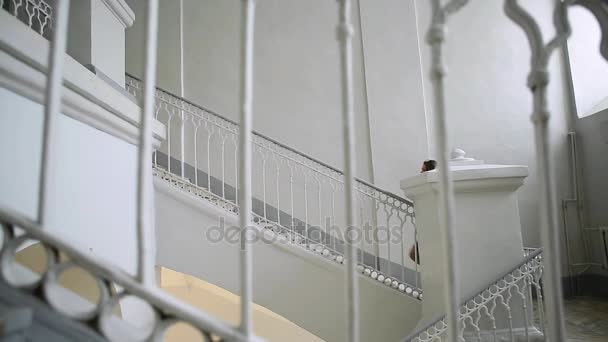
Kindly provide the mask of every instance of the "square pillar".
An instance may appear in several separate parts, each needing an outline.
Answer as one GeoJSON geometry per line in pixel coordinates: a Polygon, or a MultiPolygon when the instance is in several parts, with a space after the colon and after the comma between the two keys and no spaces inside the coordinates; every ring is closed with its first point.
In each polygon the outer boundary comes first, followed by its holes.
{"type": "MultiPolygon", "coordinates": [[[[460,302],[465,301],[511,270],[515,266],[522,261],[524,255],[519,211],[516,191],[523,183],[528,174],[528,170],[526,166],[484,164],[483,161],[469,160],[465,158],[450,165],[455,193],[454,220],[454,233],[457,239],[455,264],[457,268],[460,282],[460,302]]],[[[447,277],[443,265],[445,250],[443,240],[445,227],[440,226],[440,205],[438,179],[438,172],[434,170],[402,180],[401,186],[406,196],[414,201],[420,256],[422,289],[424,294],[422,322],[427,322],[445,313],[444,296],[443,288],[447,277]]]]}
{"type": "Polygon", "coordinates": [[[67,48],[68,54],[82,64],[102,74],[123,88],[125,84],[125,30],[133,24],[135,17],[134,13],[124,0],[80,0],[71,2],[68,32],[68,43],[67,48]]]}

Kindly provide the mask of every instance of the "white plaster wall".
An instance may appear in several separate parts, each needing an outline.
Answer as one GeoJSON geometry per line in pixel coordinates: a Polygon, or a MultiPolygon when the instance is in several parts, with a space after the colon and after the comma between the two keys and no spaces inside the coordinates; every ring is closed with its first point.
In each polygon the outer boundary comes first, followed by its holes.
{"type": "MultiPolygon", "coordinates": [[[[570,17],[573,33],[568,42],[568,50],[570,60],[575,103],[577,113],[573,114],[577,136],[581,193],[584,204],[584,218],[587,227],[608,226],[608,213],[605,209],[608,198],[608,181],[605,177],[608,173],[608,113],[605,102],[608,98],[608,63],[599,53],[600,30],[597,21],[586,9],[575,7],[570,11],[570,17]]],[[[600,234],[596,232],[589,232],[588,237],[590,242],[592,261],[601,262],[605,258],[600,234]]],[[[584,258],[584,254],[580,252],[572,256],[575,262],[584,258]]],[[[594,272],[601,272],[596,268],[594,272]]]]}
{"type": "MultiPolygon", "coordinates": [[[[256,31],[254,128],[259,132],[342,170],[339,56],[335,32],[337,19],[337,3],[317,0],[305,2],[284,0],[258,2],[256,31]]],[[[384,188],[400,194],[399,181],[403,176],[417,173],[421,162],[426,156],[426,132],[413,2],[385,0],[380,3],[362,1],[362,22],[359,26],[358,6],[353,7],[355,68],[358,177],[372,180],[384,188]],[[364,58],[367,81],[367,93],[364,81],[364,58]],[[369,121],[367,116],[369,92],[369,121]]],[[[240,1],[185,1],[185,97],[233,120],[238,121],[240,1]]],[[[159,55],[159,85],[179,95],[179,3],[161,4],[159,55]]],[[[211,141],[211,156],[208,164],[206,151],[207,133],[202,127],[198,133],[198,165],[201,170],[211,169],[211,174],[218,179],[223,177],[228,184],[235,184],[234,167],[235,139],[229,134],[225,147],[225,173],[221,168],[221,138],[216,130],[211,141]]],[[[139,46],[143,36],[144,8],[141,1],[129,1],[137,16],[136,24],[127,31],[127,71],[137,75],[142,58],[139,46]]],[[[330,188],[326,182],[321,201],[325,204],[319,216],[316,181],[309,176],[308,222],[317,225],[329,216],[330,188]]],[[[304,191],[300,171],[296,170],[294,189],[294,214],[302,221],[305,217],[304,191]]],[[[290,213],[289,167],[283,163],[280,170],[280,186],[281,210],[290,213]]],[[[266,202],[277,207],[274,159],[268,158],[266,202]]],[[[263,198],[261,154],[254,154],[253,196],[263,198]]],[[[180,156],[180,119],[175,114],[171,122],[171,156],[180,156]]],[[[194,166],[194,130],[189,122],[185,128],[186,162],[194,166]]],[[[343,223],[343,204],[340,195],[335,200],[335,223],[343,223]]],[[[393,248],[392,259],[401,263],[400,248],[393,248]]],[[[159,120],[167,122],[168,114],[164,108],[159,112],[159,120]]],[[[165,142],[159,150],[167,154],[168,148],[165,142]]]]}
{"type": "MultiPolygon", "coordinates": [[[[446,84],[447,112],[450,132],[449,145],[461,147],[471,156],[498,164],[528,165],[530,169],[530,175],[519,193],[519,205],[524,243],[528,246],[538,246],[540,242],[538,230],[538,183],[534,143],[533,128],[530,118],[532,108],[531,95],[526,86],[526,78],[529,71],[530,52],[523,32],[504,15],[502,1],[473,1],[448,21],[449,29],[445,54],[449,70],[446,84]]],[[[554,54],[549,65],[551,79],[548,104],[551,111],[550,132],[551,154],[558,201],[568,196],[569,179],[568,175],[567,104],[562,60],[558,54],[554,54]]],[[[427,92],[425,99],[428,109],[427,116],[432,123],[432,90],[429,78],[429,51],[425,40],[430,18],[429,1],[417,0],[423,65],[424,85],[427,92]]],[[[553,33],[552,18],[553,0],[532,1],[524,4],[540,22],[542,30],[546,38],[553,33]]],[[[431,152],[435,149],[431,133],[429,141],[431,152]]]]}
{"type": "MultiPolygon", "coordinates": [[[[258,3],[256,14],[255,41],[254,128],[263,134],[337,167],[342,169],[342,151],[341,98],[338,43],[336,33],[338,11],[337,2],[321,0],[297,1],[271,0],[258,3]]],[[[240,40],[240,1],[185,1],[185,71],[185,96],[234,120],[239,118],[240,40]]],[[[364,104],[365,98],[363,88],[360,53],[355,53],[355,112],[357,127],[357,175],[365,179],[370,179],[369,133],[364,104]]],[[[358,37],[354,42],[355,51],[360,51],[358,37]]]]}
{"type": "MultiPolygon", "coordinates": [[[[327,341],[345,341],[345,309],[344,268],[315,254],[296,248],[279,246],[258,242],[253,245],[253,302],[267,308],[327,341]]],[[[239,295],[239,244],[225,241],[211,242],[206,234],[214,226],[218,226],[219,216],[225,217],[227,226],[236,225],[236,216],[230,215],[213,205],[156,180],[156,209],[158,265],[197,277],[239,295]]],[[[420,317],[420,302],[368,278],[360,276],[361,333],[363,341],[398,341],[412,331],[420,317]]]]}
{"type": "MultiPolygon", "coordinates": [[[[608,181],[606,175],[608,175],[608,130],[608,109],[600,112],[577,120],[576,127],[578,137],[581,174],[585,208],[586,222],[588,227],[608,226],[608,213],[606,209],[606,203],[608,203],[608,181]]],[[[593,254],[595,262],[601,262],[603,257],[601,242],[599,233],[589,233],[590,240],[593,250],[593,254]]]]}
{"type": "MultiPolygon", "coordinates": [[[[596,18],[586,9],[582,7],[576,6],[569,11],[569,16],[573,31],[571,36],[568,41],[568,47],[577,111],[579,117],[584,117],[598,112],[601,108],[596,108],[600,103],[608,98],[608,62],[599,54],[599,47],[601,35],[599,25],[596,18]]],[[[606,109],[605,105],[601,109],[606,109]]]]}
{"type": "Polygon", "coordinates": [[[375,184],[400,195],[399,180],[418,173],[422,161],[428,157],[427,148],[426,122],[417,35],[414,1],[388,0],[361,0],[362,24],[369,107],[372,154],[375,184]]]}
{"type": "MultiPolygon", "coordinates": [[[[47,228],[87,252],[121,267],[129,272],[134,272],[136,264],[135,208],[136,164],[136,150],[134,146],[66,116],[59,115],[57,125],[55,160],[55,170],[50,196],[50,218],[47,228]]],[[[0,92],[0,101],[3,105],[0,111],[0,189],[0,204],[21,212],[33,218],[37,217],[38,194],[43,106],[2,88],[0,92]]]]}

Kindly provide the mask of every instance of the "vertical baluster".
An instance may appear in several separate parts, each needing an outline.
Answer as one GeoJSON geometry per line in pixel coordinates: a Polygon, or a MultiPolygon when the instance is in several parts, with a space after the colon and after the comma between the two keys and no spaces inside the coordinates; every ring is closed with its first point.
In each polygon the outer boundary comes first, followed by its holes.
{"type": "MultiPolygon", "coordinates": [[[[355,200],[356,202],[358,215],[356,215],[358,220],[358,226],[359,228],[363,226],[364,220],[363,206],[361,196],[361,194],[356,191],[355,194],[355,200]]],[[[362,240],[359,246],[359,251],[356,256],[357,258],[357,262],[361,262],[361,261],[363,257],[361,253],[363,249],[362,240]]]]}
{"type": "Polygon", "coordinates": [[[486,307],[485,311],[490,321],[493,335],[494,337],[494,342],[499,342],[497,332],[497,328],[496,319],[494,315],[495,308],[497,307],[497,302],[496,304],[497,297],[493,297],[491,301],[491,307],[489,310],[486,305],[486,307]]]}
{"type": "Polygon", "coordinates": [[[289,169],[289,179],[290,193],[291,223],[291,228],[293,236],[292,239],[295,239],[295,221],[294,200],[294,194],[293,187],[294,181],[293,176],[294,178],[293,162],[287,160],[287,164],[289,169]]]}
{"type": "MultiPolygon", "coordinates": [[[[322,204],[321,183],[318,177],[319,176],[317,172],[314,173],[314,178],[317,185],[317,198],[318,208],[319,224],[318,229],[319,227],[319,236],[320,234],[323,226],[322,213],[322,204]]],[[[321,241],[321,239],[319,239],[319,244],[321,241]]]]}
{"type": "Polygon", "coordinates": [[[235,148],[234,159],[234,167],[235,181],[234,185],[235,191],[235,198],[234,200],[235,204],[238,204],[238,189],[239,179],[238,175],[239,171],[238,154],[239,151],[238,146],[238,135],[234,132],[232,136],[235,148]]]}
{"type": "Polygon", "coordinates": [[[172,119],[175,113],[173,107],[169,108],[169,104],[165,103],[165,106],[168,113],[167,134],[167,147],[168,145],[167,152],[167,164],[168,172],[172,174],[171,165],[171,154],[172,136],[171,131],[172,131],[171,127],[172,119]]]}
{"type": "Polygon", "coordinates": [[[510,288],[506,291],[507,293],[506,299],[507,305],[507,314],[508,328],[511,342],[512,341],[514,341],[513,320],[511,306],[511,301],[513,298],[512,292],[513,287],[508,287],[510,288]]]}
{"type": "Polygon", "coordinates": [[[457,327],[460,287],[456,265],[457,236],[453,232],[453,206],[454,200],[452,178],[448,165],[449,156],[448,145],[448,133],[445,103],[445,96],[444,79],[446,75],[443,52],[445,39],[447,16],[466,4],[469,0],[452,0],[443,8],[440,0],[431,0],[432,12],[432,23],[428,33],[428,43],[431,47],[431,56],[432,60],[431,75],[433,86],[435,127],[434,132],[434,139],[436,143],[438,160],[440,207],[440,223],[444,233],[445,250],[443,257],[444,269],[447,275],[444,285],[444,299],[447,312],[448,340],[454,342],[458,341],[456,325],[457,327]]]}
{"type": "Polygon", "coordinates": [[[31,3],[28,1],[26,1],[25,10],[26,10],[26,14],[28,17],[28,26],[31,28],[33,28],[33,20],[32,20],[35,14],[35,10],[36,10],[32,3],[31,3]]]}
{"type": "Polygon", "coordinates": [[[41,168],[39,186],[38,219],[41,227],[44,229],[44,225],[48,222],[48,205],[50,201],[50,195],[51,184],[54,177],[54,149],[57,118],[60,112],[64,61],[67,37],[68,23],[70,0],[62,0],[57,2],[57,23],[51,43],[48,64],[48,76],[46,84],[42,145],[41,168]]]}
{"type": "Polygon", "coordinates": [[[227,137],[225,130],[221,129],[220,131],[221,137],[221,159],[222,169],[221,167],[222,173],[222,178],[221,180],[222,182],[221,197],[225,199],[225,183],[226,185],[225,176],[225,144],[227,137]]]}
{"type": "MultiPolygon", "coordinates": [[[[526,277],[526,287],[528,298],[528,317],[530,317],[530,322],[527,322],[526,325],[531,327],[534,323],[534,300],[532,294],[533,279],[532,278],[533,270],[529,263],[527,265],[529,272],[527,276],[526,277]]],[[[529,335],[528,328],[527,326],[526,328],[526,335],[528,336],[529,335]]],[[[527,338],[527,342],[529,342],[529,339],[527,338]]]]}
{"type": "Polygon", "coordinates": [[[210,153],[211,155],[211,150],[210,145],[211,147],[212,136],[214,132],[214,127],[210,121],[210,118],[208,113],[207,115],[207,120],[205,124],[206,129],[207,133],[207,156],[206,154],[207,160],[207,187],[209,192],[212,193],[211,180],[211,160],[210,153]]]}
{"type": "MultiPolygon", "coordinates": [[[[407,213],[403,211],[398,211],[397,214],[400,224],[401,240],[400,238],[401,261],[400,273],[402,282],[405,282],[405,266],[406,262],[405,255],[405,248],[406,248],[404,240],[405,240],[406,231],[405,231],[407,219],[407,213]]],[[[416,246],[414,245],[414,251],[416,246]]],[[[415,254],[417,254],[416,252],[415,250],[415,254]]]]}
{"type": "MultiPolygon", "coordinates": [[[[342,87],[343,131],[344,173],[346,216],[346,223],[347,229],[353,229],[355,222],[355,182],[354,175],[356,162],[355,145],[355,134],[353,105],[354,101],[353,88],[353,74],[352,43],[353,29],[351,21],[351,0],[339,0],[340,8],[338,29],[339,31],[342,87]]],[[[347,342],[359,342],[360,338],[358,323],[359,319],[359,309],[358,286],[355,261],[356,247],[352,238],[352,234],[347,233],[345,238],[346,262],[347,269],[345,281],[347,289],[346,307],[347,315],[347,342]]]]}
{"type": "MultiPolygon", "coordinates": [[[[155,107],[154,116],[155,120],[158,120],[158,115],[162,107],[162,105],[159,101],[155,101],[155,107]]],[[[153,165],[154,167],[158,167],[157,157],[158,153],[158,150],[155,148],[153,152],[153,165]]]]}
{"type": "MultiPolygon", "coordinates": [[[[46,24],[47,18],[47,16],[43,11],[41,7],[38,7],[36,15],[36,17],[38,20],[39,27],[38,30],[39,34],[43,36],[44,34],[44,28],[46,24]],[[44,21],[43,23],[43,19],[44,17],[44,21]]],[[[39,5],[42,6],[42,4],[39,5]]]]}
{"type": "Polygon", "coordinates": [[[180,166],[180,174],[181,178],[185,178],[185,130],[186,114],[183,109],[180,109],[180,159],[181,157],[180,166]]]}
{"type": "Polygon", "coordinates": [[[154,286],[155,282],[154,235],[152,228],[152,210],[153,206],[152,199],[152,172],[150,168],[152,147],[152,118],[154,107],[154,93],[156,80],[158,15],[158,0],[149,0],[147,5],[146,28],[146,52],[144,80],[144,94],[142,106],[143,112],[141,117],[139,143],[137,196],[138,256],[137,274],[139,281],[148,286],[154,286]]]}
{"type": "Polygon", "coordinates": [[[260,147],[259,151],[262,158],[262,179],[263,195],[262,199],[263,203],[263,216],[266,220],[267,218],[267,203],[266,182],[266,168],[267,154],[260,147]]]}
{"type": "Polygon", "coordinates": [[[388,262],[387,271],[387,275],[390,277],[392,273],[391,272],[392,261],[391,260],[391,237],[390,220],[393,214],[393,211],[391,207],[386,203],[384,203],[384,211],[386,215],[386,221],[387,243],[387,264],[388,262]]]}
{"type": "MultiPolygon", "coordinates": [[[[13,3],[14,5],[13,14],[16,18],[18,16],[18,12],[20,6],[21,7],[23,3],[23,0],[17,0],[19,1],[14,0],[13,3]]],[[[57,12],[58,14],[58,11],[57,12]]]]}
{"type": "Polygon", "coordinates": [[[542,291],[542,288],[540,284],[542,275],[542,271],[540,271],[534,274],[534,283],[537,296],[537,304],[539,316],[540,328],[541,332],[544,334],[546,333],[544,311],[544,303],[542,291]]]}
{"type": "Polygon", "coordinates": [[[193,114],[192,118],[192,122],[194,127],[194,135],[193,139],[194,147],[193,145],[194,151],[194,182],[197,186],[199,185],[198,180],[198,148],[197,150],[198,144],[198,130],[201,124],[201,118],[196,118],[193,114]]]}
{"type": "MultiPolygon", "coordinates": [[[[525,276],[522,280],[521,286],[524,288],[520,288],[520,285],[517,285],[516,284],[517,288],[519,294],[522,301],[522,307],[524,319],[524,331],[526,339],[527,342],[529,342],[529,337],[528,326],[529,322],[528,309],[528,299],[526,295],[527,287],[527,280],[525,276]]],[[[527,270],[527,265],[522,266],[526,269],[524,272],[528,271],[527,270]]]]}
{"type": "Polygon", "coordinates": [[[302,171],[304,176],[304,205],[305,213],[304,226],[304,230],[306,239],[307,241],[309,237],[308,232],[308,185],[307,176],[308,174],[306,169],[302,167],[302,171]]]}
{"type": "Polygon", "coordinates": [[[252,164],[252,121],[253,83],[253,42],[255,0],[242,0],[242,24],[241,71],[242,75],[241,82],[241,102],[242,108],[240,126],[240,161],[240,186],[241,190],[239,200],[240,211],[239,216],[241,228],[241,305],[241,316],[240,329],[248,339],[252,336],[252,311],[251,307],[252,295],[252,255],[251,247],[247,241],[247,230],[250,224],[252,200],[251,186],[252,164]]]}
{"type": "Polygon", "coordinates": [[[277,212],[277,222],[280,226],[281,223],[280,216],[281,216],[280,203],[280,160],[278,156],[275,151],[273,158],[275,162],[275,166],[276,186],[276,190],[277,212]]]}
{"type": "Polygon", "coordinates": [[[373,251],[372,253],[376,255],[376,264],[374,265],[377,270],[380,270],[379,259],[380,251],[377,236],[378,238],[378,210],[379,210],[377,198],[375,196],[377,191],[372,190],[369,195],[371,200],[370,207],[371,216],[370,217],[370,224],[372,236],[372,245],[373,251]]]}
{"type": "Polygon", "coordinates": [[[331,248],[335,251],[337,251],[335,242],[336,238],[333,234],[334,234],[338,233],[333,230],[337,227],[336,223],[335,206],[335,194],[337,187],[338,186],[334,183],[336,182],[331,179],[330,178],[331,198],[331,221],[330,219],[332,229],[331,232],[330,236],[331,242],[331,248]]]}

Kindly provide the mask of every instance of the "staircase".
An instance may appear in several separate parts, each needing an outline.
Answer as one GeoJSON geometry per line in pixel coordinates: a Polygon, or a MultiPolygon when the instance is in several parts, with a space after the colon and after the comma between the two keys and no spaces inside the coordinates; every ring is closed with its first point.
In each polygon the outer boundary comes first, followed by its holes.
{"type": "MultiPolygon", "coordinates": [[[[0,209],[0,259],[2,266],[0,277],[0,337],[4,340],[147,340],[161,337],[176,323],[186,323],[194,327],[204,340],[251,341],[237,328],[179,301],[116,265],[100,259],[51,227],[3,205],[0,209]],[[92,302],[62,288],[60,278],[76,268],[89,276],[99,295],[97,302],[92,302]],[[37,243],[41,248],[45,265],[35,272],[24,271],[17,260],[19,252],[37,243]],[[135,324],[127,324],[116,317],[135,318],[135,324]],[[133,300],[141,302],[135,308],[128,303],[133,300]]],[[[254,300],[329,341],[346,340],[343,287],[344,251],[343,174],[334,168],[259,134],[254,134],[254,171],[253,228],[262,241],[254,245],[254,300]]],[[[158,88],[155,97],[155,118],[167,127],[167,138],[154,153],[152,169],[155,187],[158,264],[209,281],[238,295],[239,289],[237,271],[239,247],[226,236],[218,240],[210,233],[223,222],[226,231],[237,224],[238,129],[236,123],[158,88]]],[[[418,263],[409,259],[408,252],[417,242],[413,203],[358,179],[356,187],[358,225],[364,234],[358,245],[357,261],[360,274],[361,332],[363,341],[394,341],[412,332],[407,341],[432,341],[445,339],[446,325],[443,316],[427,323],[420,321],[423,300],[418,263]]],[[[523,261],[462,305],[459,317],[461,340],[490,341],[542,338],[544,327],[542,277],[543,265],[540,250],[525,250],[523,261]]],[[[5,49],[6,55],[41,73],[52,67],[30,56],[5,49]]],[[[127,76],[127,90],[139,100],[143,85],[135,77],[127,76]]],[[[49,9],[33,7],[45,3],[27,0],[29,13],[38,13],[37,19],[49,9]]],[[[93,93],[84,94],[73,86],[71,97],[90,99],[93,93]]],[[[77,123],[89,130],[92,121],[81,120],[77,123]]],[[[30,15],[29,25],[44,34],[45,25],[32,26],[30,15]]],[[[14,20],[4,12],[0,11],[3,22],[14,20]]],[[[102,107],[97,103],[81,105],[87,109],[102,107]]],[[[18,12],[15,3],[4,8],[18,12]]],[[[126,140],[107,135],[104,139],[126,140]]],[[[15,15],[27,23],[27,17],[15,15]]],[[[31,94],[26,100],[33,102],[31,94]]]]}
{"type": "MultiPolygon", "coordinates": [[[[252,221],[264,229],[276,234],[276,239],[287,242],[295,247],[306,249],[338,264],[344,263],[343,182],[342,172],[262,135],[254,133],[254,184],[253,214],[252,221]]],[[[238,213],[236,179],[238,149],[236,145],[238,128],[237,124],[211,111],[161,89],[156,89],[156,119],[167,126],[167,139],[155,153],[153,159],[154,174],[157,178],[211,203],[229,213],[238,213]]],[[[359,271],[364,275],[416,299],[422,298],[417,264],[406,255],[415,242],[416,231],[412,202],[358,179],[356,187],[359,223],[364,236],[360,239],[358,253],[359,271]]],[[[141,95],[141,81],[127,74],[127,90],[138,99],[141,95]]]]}

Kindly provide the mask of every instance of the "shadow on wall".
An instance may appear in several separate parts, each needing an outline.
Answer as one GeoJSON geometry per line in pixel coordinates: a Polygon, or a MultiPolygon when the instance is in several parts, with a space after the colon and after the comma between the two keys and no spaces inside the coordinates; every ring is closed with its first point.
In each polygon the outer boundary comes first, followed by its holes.
{"type": "MultiPolygon", "coordinates": [[[[160,286],[163,290],[177,298],[232,324],[239,324],[239,296],[221,288],[189,275],[161,267],[160,274],[160,286]]],[[[259,305],[254,304],[253,311],[253,319],[255,334],[268,341],[313,342],[323,340],[281,316],[259,305]]],[[[180,326],[175,326],[165,335],[165,341],[177,342],[182,341],[196,341],[198,333],[185,324],[180,326]]]]}

